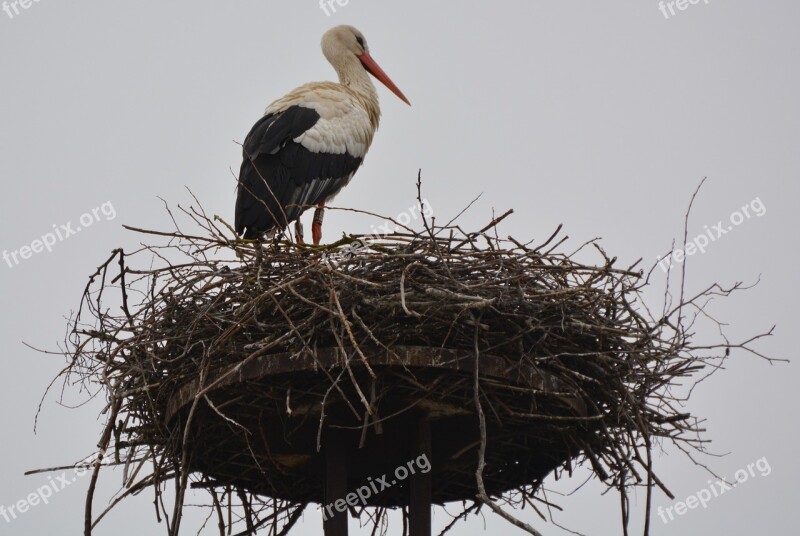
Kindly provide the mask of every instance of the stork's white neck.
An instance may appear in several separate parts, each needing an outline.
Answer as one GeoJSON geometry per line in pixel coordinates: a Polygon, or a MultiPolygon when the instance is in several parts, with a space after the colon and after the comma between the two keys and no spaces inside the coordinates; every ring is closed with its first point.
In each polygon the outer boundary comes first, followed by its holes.
{"type": "Polygon", "coordinates": [[[366,70],[357,57],[352,56],[342,58],[333,64],[338,76],[340,84],[346,87],[352,91],[357,95],[369,117],[373,131],[378,128],[381,113],[379,104],[378,93],[369,73],[366,70]]]}
{"type": "Polygon", "coordinates": [[[376,88],[369,74],[358,59],[352,56],[344,61],[335,66],[340,83],[365,97],[377,105],[378,101],[378,96],[376,88]]]}

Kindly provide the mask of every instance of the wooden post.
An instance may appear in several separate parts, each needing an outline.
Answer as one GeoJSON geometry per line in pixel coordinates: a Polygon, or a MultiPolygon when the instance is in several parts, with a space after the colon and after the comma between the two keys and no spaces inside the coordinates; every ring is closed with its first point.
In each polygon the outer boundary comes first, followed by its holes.
{"type": "MultiPolygon", "coordinates": [[[[432,502],[432,469],[426,473],[419,472],[419,464],[415,463],[415,473],[411,476],[409,490],[410,494],[409,501],[409,536],[431,536],[432,528],[431,516],[432,502]]],[[[431,445],[430,422],[423,416],[417,426],[414,445],[415,457],[425,456],[430,464],[432,459],[431,445]]]]}
{"type": "Polygon", "coordinates": [[[342,431],[327,429],[324,450],[325,462],[324,477],[324,502],[323,506],[324,532],[325,536],[348,536],[348,511],[340,512],[336,510],[334,506],[337,501],[344,501],[347,494],[347,467],[345,435],[342,431]],[[334,514],[329,516],[328,512],[334,514]]]}

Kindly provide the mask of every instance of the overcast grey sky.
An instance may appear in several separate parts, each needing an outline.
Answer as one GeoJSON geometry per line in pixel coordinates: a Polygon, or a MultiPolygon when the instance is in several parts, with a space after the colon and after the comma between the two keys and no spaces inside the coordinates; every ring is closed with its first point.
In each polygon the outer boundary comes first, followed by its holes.
{"type": "MultiPolygon", "coordinates": [[[[335,24],[352,23],[367,35],[373,55],[414,104],[410,109],[381,86],[383,121],[366,163],[335,203],[395,216],[413,204],[416,171],[422,168],[425,193],[439,218],[448,219],[482,191],[484,196],[461,220],[465,227],[478,228],[490,220],[492,210],[517,210],[503,229],[519,238],[544,238],[562,222],[574,247],[596,236],[623,265],[642,257],[650,264],[681,235],[686,204],[701,178],[708,175],[689,224],[692,237],[751,205],[750,216],[688,260],[690,290],[713,282],[762,281],[756,288],[713,306],[733,336],[747,336],[778,325],[775,335],[758,346],[773,357],[794,358],[797,311],[797,208],[800,149],[799,3],[792,0],[704,0],[672,15],[656,1],[350,1],[327,16],[316,1],[104,0],[40,0],[17,13],[0,11],[0,176],[2,180],[0,250],[18,253],[0,261],[5,374],[0,375],[0,398],[4,408],[0,463],[0,505],[12,506],[49,481],[47,476],[21,476],[28,469],[73,462],[91,453],[101,430],[100,400],[71,411],[47,397],[36,436],[32,424],[41,393],[64,362],[26,347],[55,348],[89,275],[115,246],[134,247],[140,238],[120,228],[123,223],[155,229],[169,226],[159,198],[188,205],[188,185],[209,211],[232,221],[238,146],[266,105],[297,85],[335,76],[318,48],[322,33],[335,24]],[[66,224],[82,230],[38,252],[19,249],[66,224]]],[[[800,470],[796,452],[797,365],[771,366],[749,355],[734,351],[725,369],[697,390],[688,409],[705,418],[712,451],[726,457],[702,459],[725,477],[763,458],[771,469],[669,523],[653,518],[653,535],[791,534],[800,470]]],[[[0,516],[0,535],[80,534],[87,477],[8,522],[0,516]]],[[[595,483],[557,501],[566,510],[556,518],[562,525],[594,536],[619,535],[618,498],[595,483]]],[[[96,535],[164,533],[154,520],[150,494],[121,505],[97,530],[96,535]]],[[[655,468],[680,501],[709,487],[709,476],[668,447],[655,468]]],[[[462,524],[457,534],[514,533],[518,530],[491,516],[462,524]]],[[[326,238],[365,230],[359,218],[332,212],[326,219],[326,238]]],[[[548,536],[568,534],[525,510],[521,515],[548,536]]],[[[109,473],[97,499],[98,509],[110,498],[122,476],[109,473]]],[[[297,535],[320,534],[320,516],[310,509],[297,535]]],[[[203,520],[192,512],[183,528],[193,535],[203,520]]],[[[697,339],[714,339],[714,326],[700,325],[697,339]]],[[[664,494],[656,493],[655,506],[675,506],[664,494]]],[[[450,519],[437,510],[437,527],[450,519]]],[[[656,270],[655,285],[663,285],[664,274],[656,270]]]]}

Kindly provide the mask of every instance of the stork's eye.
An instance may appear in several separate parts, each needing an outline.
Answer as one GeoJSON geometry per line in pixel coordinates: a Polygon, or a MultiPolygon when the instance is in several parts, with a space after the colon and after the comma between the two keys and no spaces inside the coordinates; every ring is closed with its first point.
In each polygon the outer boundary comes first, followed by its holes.
{"type": "Polygon", "coordinates": [[[359,36],[357,36],[356,39],[361,48],[364,49],[365,47],[365,43],[363,37],[359,36]]]}

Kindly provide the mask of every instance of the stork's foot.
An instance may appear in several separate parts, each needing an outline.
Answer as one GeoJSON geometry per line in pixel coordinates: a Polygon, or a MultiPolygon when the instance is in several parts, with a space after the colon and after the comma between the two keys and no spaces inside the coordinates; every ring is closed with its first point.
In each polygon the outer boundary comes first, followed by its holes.
{"type": "Polygon", "coordinates": [[[299,244],[305,244],[304,239],[304,231],[302,223],[299,218],[295,222],[295,232],[296,242],[299,244]]]}

